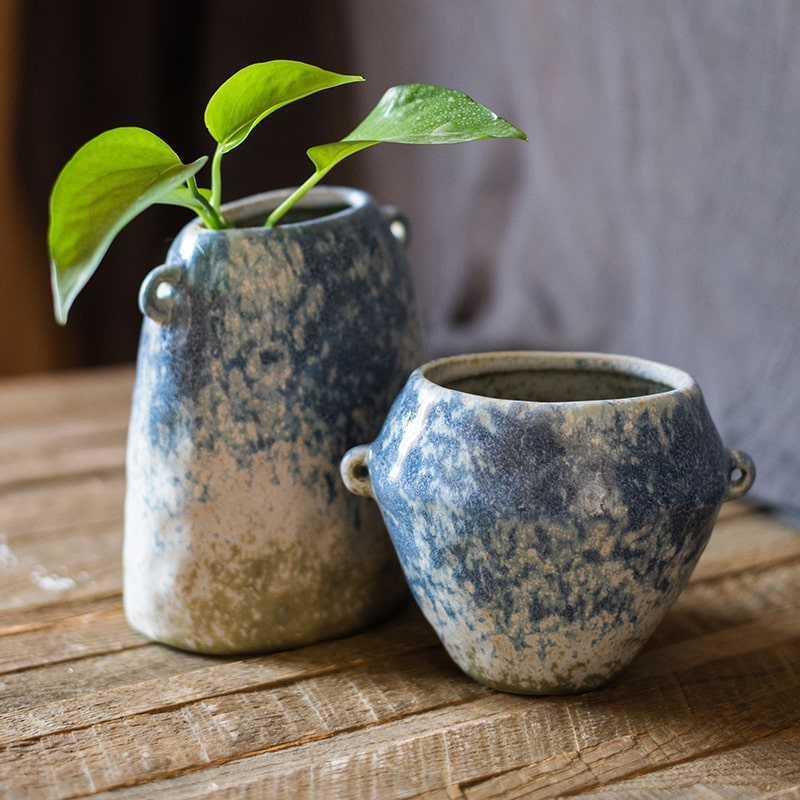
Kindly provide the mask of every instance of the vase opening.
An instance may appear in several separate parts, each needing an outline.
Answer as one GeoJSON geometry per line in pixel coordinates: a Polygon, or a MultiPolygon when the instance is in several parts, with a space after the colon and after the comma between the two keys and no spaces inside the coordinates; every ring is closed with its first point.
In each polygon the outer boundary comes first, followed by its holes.
{"type": "MultiPolygon", "coordinates": [[[[281,219],[276,227],[312,223],[320,219],[333,217],[365,207],[371,203],[371,198],[364,192],[349,187],[317,186],[297,202],[281,219]]],[[[222,209],[226,218],[234,229],[260,228],[264,226],[267,218],[291,193],[291,189],[281,189],[247,197],[224,205],[222,209]]]]}
{"type": "Polygon", "coordinates": [[[692,379],[685,373],[663,365],[634,358],[585,354],[520,353],[491,353],[442,359],[426,365],[422,373],[426,379],[445,389],[503,401],[517,401],[537,403],[567,403],[631,399],[685,389],[692,379]]]}
{"type": "Polygon", "coordinates": [[[455,380],[443,385],[447,388],[467,393],[496,399],[544,403],[572,402],[629,398],[661,393],[672,388],[637,376],[610,372],[575,370],[493,372],[455,380]]]}
{"type": "MultiPolygon", "coordinates": [[[[337,204],[293,207],[282,218],[279,225],[283,226],[311,221],[333,215],[351,208],[346,203],[337,204]]],[[[236,227],[246,228],[264,226],[264,217],[263,213],[255,215],[236,221],[236,227]]],[[[274,209],[268,209],[268,214],[274,209]]]]}

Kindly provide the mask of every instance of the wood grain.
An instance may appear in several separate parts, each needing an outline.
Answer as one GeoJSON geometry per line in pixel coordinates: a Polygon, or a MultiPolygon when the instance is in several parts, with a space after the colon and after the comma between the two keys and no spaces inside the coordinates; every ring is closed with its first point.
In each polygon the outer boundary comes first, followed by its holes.
{"type": "Polygon", "coordinates": [[[0,798],[249,798],[415,798],[419,800],[486,800],[490,798],[800,798],[800,532],[768,510],[741,503],[726,506],[694,576],[640,656],[605,689],[576,696],[522,697],[491,691],[467,678],[452,663],[411,601],[386,620],[356,635],[288,652],[235,658],[211,658],[150,643],[126,624],[122,607],[120,558],[126,422],[132,375],[124,369],[12,380],[0,385],[0,798]]]}

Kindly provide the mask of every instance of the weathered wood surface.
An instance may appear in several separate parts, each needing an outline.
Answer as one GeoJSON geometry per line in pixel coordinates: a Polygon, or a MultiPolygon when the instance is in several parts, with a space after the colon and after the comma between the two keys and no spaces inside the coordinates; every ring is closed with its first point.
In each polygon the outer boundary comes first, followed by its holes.
{"type": "Polygon", "coordinates": [[[0,382],[0,797],[21,798],[201,798],[212,796],[283,798],[415,798],[429,800],[574,797],[607,798],[800,798],[800,533],[767,511],[743,504],[727,506],[692,580],[639,659],[607,689],[572,697],[526,698],[493,692],[469,680],[452,665],[416,610],[410,604],[380,625],[350,638],[279,654],[241,658],[205,658],[149,643],[125,624],[120,593],[124,442],[132,375],[125,369],[0,382]]]}

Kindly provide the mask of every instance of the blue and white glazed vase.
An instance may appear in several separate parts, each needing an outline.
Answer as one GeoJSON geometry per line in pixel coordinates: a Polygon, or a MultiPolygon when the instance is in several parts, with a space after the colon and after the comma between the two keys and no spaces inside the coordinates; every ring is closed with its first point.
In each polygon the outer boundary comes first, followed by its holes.
{"type": "Polygon", "coordinates": [[[140,305],[144,314],[128,443],[124,551],[124,604],[129,623],[148,637],[183,649],[220,654],[284,649],[348,633],[387,613],[408,593],[378,511],[364,506],[341,487],[338,469],[341,456],[351,445],[376,435],[395,395],[420,358],[419,327],[402,237],[403,219],[356,190],[318,187],[297,207],[312,218],[265,230],[263,220],[287,193],[273,192],[230,205],[224,211],[237,227],[213,232],[196,220],[185,227],[170,248],[166,264],[153,270],[141,286],[140,305]]]}
{"type": "Polygon", "coordinates": [[[459,356],[434,361],[416,370],[395,402],[377,439],[349,451],[342,463],[342,477],[351,491],[377,499],[415,598],[455,662],[476,680],[505,691],[536,694],[576,692],[601,686],[633,659],[683,588],[709,538],[722,502],[746,493],[755,476],[750,457],[723,447],[696,382],[681,370],[639,359],[609,355],[514,352],[459,356]]]}

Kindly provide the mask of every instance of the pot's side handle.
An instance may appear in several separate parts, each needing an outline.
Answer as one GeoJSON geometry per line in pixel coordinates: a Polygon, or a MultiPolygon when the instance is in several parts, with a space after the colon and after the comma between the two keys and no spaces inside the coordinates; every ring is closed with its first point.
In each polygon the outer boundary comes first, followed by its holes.
{"type": "Polygon", "coordinates": [[[410,240],[410,225],[406,216],[395,206],[386,205],[381,207],[381,211],[388,224],[391,233],[402,245],[407,246],[410,240]]]}
{"type": "Polygon", "coordinates": [[[182,264],[172,265],[162,265],[153,269],[145,278],[140,288],[139,295],[139,307],[142,313],[159,324],[164,325],[170,325],[177,321],[176,314],[180,297],[179,289],[185,277],[185,270],[182,264]]]}
{"type": "Polygon", "coordinates": [[[724,501],[736,499],[744,495],[751,487],[755,479],[756,472],[754,463],[751,457],[745,452],[736,450],[729,451],[730,463],[728,477],[728,488],[724,501]]]}
{"type": "Polygon", "coordinates": [[[366,444],[351,448],[344,456],[340,465],[340,471],[342,479],[347,489],[355,494],[374,498],[367,462],[369,448],[366,444]]]}

